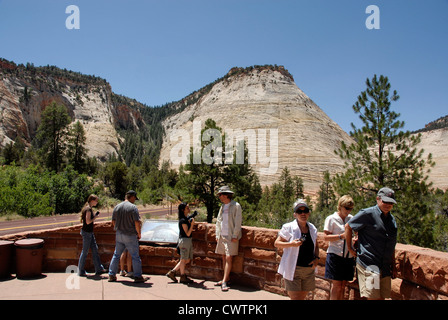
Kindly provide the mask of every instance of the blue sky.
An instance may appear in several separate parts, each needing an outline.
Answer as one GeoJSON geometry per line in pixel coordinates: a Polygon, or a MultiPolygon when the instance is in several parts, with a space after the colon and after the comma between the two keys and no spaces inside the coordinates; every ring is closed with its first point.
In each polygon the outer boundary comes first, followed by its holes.
{"type": "Polygon", "coordinates": [[[275,0],[159,0],[155,1],[93,0],[88,1],[64,0],[0,0],[0,57],[22,64],[30,62],[37,66],[51,65],[105,78],[111,85],[114,92],[125,95],[152,106],[178,100],[209,83],[225,75],[232,67],[271,64],[283,65],[293,76],[297,85],[347,132],[351,129],[350,123],[361,124],[351,108],[360,93],[365,89],[365,80],[375,74],[388,76],[393,89],[397,90],[402,99],[392,105],[393,110],[401,114],[406,130],[417,130],[427,123],[448,114],[446,94],[448,86],[448,0],[275,0]],[[70,5],[77,5],[80,11],[80,30],[66,28],[66,7],[70,5]],[[380,30],[366,29],[366,7],[376,5],[380,10],[380,30]]]}

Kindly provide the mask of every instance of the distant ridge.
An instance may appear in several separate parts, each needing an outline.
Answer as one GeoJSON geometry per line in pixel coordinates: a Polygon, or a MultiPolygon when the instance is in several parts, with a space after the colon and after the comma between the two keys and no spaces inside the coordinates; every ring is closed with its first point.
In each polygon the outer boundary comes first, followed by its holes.
{"type": "Polygon", "coordinates": [[[56,66],[49,66],[51,65],[35,67],[33,63],[28,62],[26,65],[20,64],[17,65],[15,62],[0,58],[0,67],[5,73],[17,76],[18,77],[27,75],[31,74],[34,75],[39,74],[45,76],[53,77],[61,79],[62,78],[76,82],[84,83],[88,84],[103,85],[108,84],[106,80],[100,77],[93,75],[86,75],[82,73],[60,68],[56,66]]]}
{"type": "Polygon", "coordinates": [[[448,128],[448,115],[445,116],[440,118],[425,125],[425,127],[414,132],[414,133],[431,131],[434,130],[444,128],[448,128]]]}

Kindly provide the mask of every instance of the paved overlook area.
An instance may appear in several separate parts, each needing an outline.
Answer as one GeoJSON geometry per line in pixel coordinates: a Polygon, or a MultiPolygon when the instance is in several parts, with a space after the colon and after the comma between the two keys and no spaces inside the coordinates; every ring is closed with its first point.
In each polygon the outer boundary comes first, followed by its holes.
{"type": "Polygon", "coordinates": [[[187,285],[173,282],[163,275],[143,275],[150,278],[144,283],[135,284],[132,279],[117,275],[117,282],[108,282],[107,274],[97,276],[79,277],[72,273],[43,273],[42,276],[28,279],[18,279],[14,277],[0,281],[0,300],[197,300],[289,300],[285,296],[239,285],[232,285],[229,291],[223,292],[220,287],[213,286],[216,282],[194,279],[195,283],[187,285]]]}
{"type": "MultiPolygon", "coordinates": [[[[82,246],[82,240],[80,233],[81,224],[65,227],[12,234],[0,236],[0,240],[16,241],[31,238],[44,239],[43,250],[42,276],[28,280],[18,279],[14,277],[0,281],[0,299],[65,299],[69,300],[84,299],[102,300],[118,299],[173,300],[233,300],[237,299],[250,300],[287,300],[281,277],[277,272],[282,251],[273,246],[279,230],[243,226],[238,255],[234,258],[231,277],[232,283],[230,292],[221,292],[220,287],[214,287],[214,283],[222,278],[222,261],[220,256],[213,252],[216,246],[215,231],[215,224],[197,223],[193,233],[194,257],[187,274],[197,282],[190,286],[172,283],[165,275],[177,263],[179,256],[174,247],[160,247],[141,243],[140,253],[144,275],[150,276],[149,280],[142,284],[135,284],[128,278],[119,278],[117,283],[108,283],[105,276],[76,279],[65,273],[68,267],[77,265],[82,246]]],[[[397,244],[395,252],[395,266],[398,276],[392,280],[392,300],[441,300],[448,301],[448,253],[409,245],[397,244]]],[[[331,283],[324,277],[326,252],[328,244],[323,238],[323,233],[318,233],[320,262],[316,269],[316,289],[307,298],[314,300],[328,300],[331,283]]],[[[115,233],[110,221],[102,221],[96,225],[95,230],[101,260],[107,267],[115,248],[115,233]]],[[[344,299],[353,300],[360,300],[357,281],[348,284],[344,299]]],[[[92,260],[88,258],[86,264],[86,271],[93,271],[92,260]]],[[[11,263],[15,260],[13,253],[11,263]]]]}

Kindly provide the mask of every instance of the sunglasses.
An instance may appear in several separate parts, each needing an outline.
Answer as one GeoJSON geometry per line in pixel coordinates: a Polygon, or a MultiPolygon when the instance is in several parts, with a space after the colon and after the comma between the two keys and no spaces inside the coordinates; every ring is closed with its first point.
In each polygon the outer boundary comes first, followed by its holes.
{"type": "Polygon", "coordinates": [[[354,209],[351,207],[344,207],[345,210],[350,211],[354,209]]]}
{"type": "Polygon", "coordinates": [[[308,208],[307,210],[306,208],[304,209],[297,209],[295,212],[298,214],[306,214],[310,212],[308,208]]]}

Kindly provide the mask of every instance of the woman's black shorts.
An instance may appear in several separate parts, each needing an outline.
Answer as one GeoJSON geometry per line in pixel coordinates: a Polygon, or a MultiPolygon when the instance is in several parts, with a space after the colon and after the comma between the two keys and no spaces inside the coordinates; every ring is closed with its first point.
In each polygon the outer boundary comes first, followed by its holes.
{"type": "Polygon", "coordinates": [[[325,278],[327,279],[343,281],[344,280],[349,281],[353,280],[354,275],[355,263],[355,258],[344,258],[336,254],[331,253],[327,253],[325,268],[325,278]]]}

